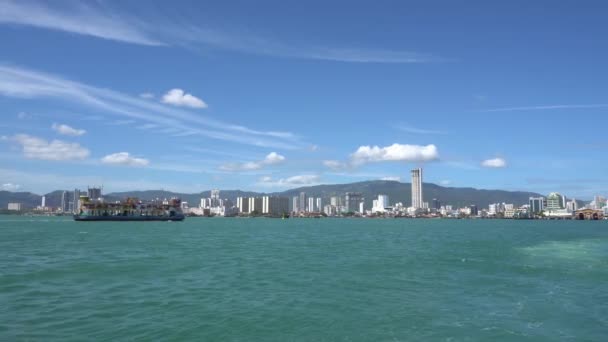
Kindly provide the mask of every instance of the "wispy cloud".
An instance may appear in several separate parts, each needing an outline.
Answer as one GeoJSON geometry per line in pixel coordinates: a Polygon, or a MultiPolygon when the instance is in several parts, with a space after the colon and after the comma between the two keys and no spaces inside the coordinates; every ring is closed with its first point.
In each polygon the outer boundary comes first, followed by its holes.
{"type": "Polygon", "coordinates": [[[230,163],[220,166],[220,170],[225,171],[233,172],[234,171],[247,171],[258,170],[266,166],[279,164],[285,161],[285,157],[275,152],[270,152],[264,159],[257,161],[248,162],[240,163],[230,163]]]}
{"type": "Polygon", "coordinates": [[[399,182],[401,181],[401,177],[399,176],[385,176],[387,177],[382,177],[381,180],[388,181],[395,181],[399,182]]]}
{"type": "Polygon", "coordinates": [[[545,110],[568,109],[585,109],[604,108],[608,108],[608,104],[579,104],[577,105],[551,105],[533,106],[511,107],[500,108],[490,109],[484,110],[484,112],[495,112],[518,111],[532,111],[545,110]]]}
{"type": "Polygon", "coordinates": [[[228,141],[255,146],[289,149],[302,148],[307,146],[300,142],[298,137],[290,132],[261,131],[205,117],[186,110],[168,107],[162,104],[149,101],[115,91],[83,84],[52,75],[26,69],[0,64],[0,95],[21,98],[49,98],[72,102],[111,114],[121,116],[131,120],[136,120],[149,124],[155,124],[161,127],[171,127],[187,135],[198,135],[220,140],[228,141]]]}
{"type": "Polygon", "coordinates": [[[211,48],[259,55],[357,63],[422,63],[442,61],[446,59],[422,53],[389,49],[370,49],[355,47],[308,46],[290,42],[289,44],[273,39],[252,34],[248,31],[207,29],[181,19],[179,23],[163,22],[147,22],[139,18],[116,11],[106,4],[86,3],[45,2],[15,1],[0,1],[0,23],[29,26],[78,34],[127,43],[152,46],[172,45],[193,48],[211,48]]]}
{"type": "Polygon", "coordinates": [[[321,179],[319,175],[311,174],[301,175],[293,176],[285,178],[275,179],[269,176],[262,177],[257,184],[257,185],[265,187],[283,187],[302,186],[306,186],[315,185],[319,184],[321,179]]]}
{"type": "Polygon", "coordinates": [[[408,133],[426,135],[445,134],[445,132],[438,130],[434,130],[418,128],[408,124],[398,124],[394,126],[394,127],[399,130],[408,133]]]}
{"type": "Polygon", "coordinates": [[[95,8],[82,3],[69,2],[69,8],[65,7],[66,2],[34,2],[26,0],[13,1],[5,0],[0,3],[0,22],[5,23],[30,26],[90,36],[105,39],[129,43],[156,46],[166,44],[152,37],[146,24],[133,18],[126,20],[118,14],[105,11],[100,7],[95,8]]]}

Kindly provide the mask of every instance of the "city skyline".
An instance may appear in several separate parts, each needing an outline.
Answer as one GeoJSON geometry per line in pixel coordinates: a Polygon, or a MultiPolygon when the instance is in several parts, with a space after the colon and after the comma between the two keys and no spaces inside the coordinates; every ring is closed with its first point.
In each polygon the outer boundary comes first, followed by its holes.
{"type": "Polygon", "coordinates": [[[607,148],[604,129],[608,122],[608,103],[603,92],[608,50],[599,43],[608,31],[602,16],[608,5],[600,3],[577,6],[573,1],[559,7],[543,1],[528,5],[523,13],[517,4],[476,3],[476,15],[465,15],[457,4],[415,4],[380,2],[376,11],[357,3],[348,4],[309,2],[292,11],[274,1],[261,4],[206,4],[204,9],[158,3],[145,10],[120,2],[72,4],[31,1],[5,1],[0,4],[0,37],[4,44],[0,60],[0,103],[3,121],[0,125],[0,190],[44,192],[93,184],[106,184],[108,192],[165,188],[177,192],[198,192],[215,188],[270,192],[311,185],[345,183],[376,179],[409,180],[409,170],[424,167],[424,181],[446,186],[527,191],[548,194],[555,191],[585,200],[608,192],[608,164],[601,156],[607,148]]]}

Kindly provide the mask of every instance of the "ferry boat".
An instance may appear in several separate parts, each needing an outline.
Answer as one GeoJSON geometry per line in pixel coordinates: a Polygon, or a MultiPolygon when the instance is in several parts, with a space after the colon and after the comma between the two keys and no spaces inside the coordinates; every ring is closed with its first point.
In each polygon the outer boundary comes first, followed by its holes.
{"type": "Polygon", "coordinates": [[[98,200],[91,200],[86,196],[81,196],[80,199],[81,204],[78,213],[74,214],[74,221],[182,221],[186,218],[181,209],[181,199],[175,198],[170,200],[145,202],[139,200],[135,198],[128,198],[124,201],[116,202],[106,202],[98,200]]]}

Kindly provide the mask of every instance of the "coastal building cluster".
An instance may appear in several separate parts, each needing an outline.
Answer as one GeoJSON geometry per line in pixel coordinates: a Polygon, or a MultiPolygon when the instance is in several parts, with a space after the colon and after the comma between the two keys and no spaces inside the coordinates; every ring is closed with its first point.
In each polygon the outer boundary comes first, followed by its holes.
{"type": "MultiPolygon", "coordinates": [[[[542,197],[530,197],[527,204],[492,203],[486,208],[479,208],[474,204],[462,207],[454,207],[448,204],[442,205],[441,199],[435,198],[426,202],[423,196],[423,168],[411,169],[411,203],[392,202],[387,194],[377,194],[371,202],[371,207],[366,207],[366,202],[363,194],[358,192],[347,192],[343,194],[330,194],[326,203],[323,197],[310,195],[303,191],[292,197],[274,196],[237,197],[236,202],[220,196],[220,190],[211,190],[209,198],[201,198],[199,206],[191,206],[186,202],[181,202],[181,209],[186,215],[201,216],[221,216],[226,217],[241,216],[294,217],[338,217],[342,216],[369,217],[486,218],[525,219],[599,219],[608,218],[608,210],[607,199],[602,196],[595,196],[591,202],[585,205],[573,198],[568,198],[560,193],[554,192],[542,197]]],[[[41,204],[33,210],[43,213],[54,214],[72,214],[77,212],[81,205],[81,200],[85,197],[89,200],[103,202],[102,187],[89,187],[85,193],[76,188],[73,192],[63,191],[59,207],[54,208],[47,206],[46,197],[42,195],[41,204]]],[[[8,203],[8,211],[24,211],[22,203],[8,203]]],[[[164,203],[168,200],[155,199],[159,203],[164,203]]]]}

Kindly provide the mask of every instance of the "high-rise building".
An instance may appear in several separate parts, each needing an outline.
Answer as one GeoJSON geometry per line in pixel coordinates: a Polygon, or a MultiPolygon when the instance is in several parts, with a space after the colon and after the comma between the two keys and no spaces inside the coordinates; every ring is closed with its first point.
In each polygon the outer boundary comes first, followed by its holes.
{"type": "Polygon", "coordinates": [[[359,213],[363,215],[365,212],[364,206],[364,202],[360,202],[359,205],[359,213]]]}
{"type": "Polygon", "coordinates": [[[473,216],[478,216],[479,213],[477,205],[471,205],[469,206],[470,214],[468,215],[473,216]]]}
{"type": "Polygon", "coordinates": [[[248,209],[249,209],[248,213],[253,213],[254,211],[258,213],[263,213],[263,199],[260,197],[252,197],[248,198],[249,202],[248,209]]]}
{"type": "Polygon", "coordinates": [[[46,197],[44,196],[42,196],[41,203],[41,208],[45,208],[46,206],[46,197]]]}
{"type": "Polygon", "coordinates": [[[61,208],[62,213],[67,213],[69,209],[69,195],[67,191],[63,191],[62,193],[61,202],[60,208],[61,208]]]}
{"type": "Polygon", "coordinates": [[[351,192],[347,192],[345,196],[345,203],[346,211],[349,212],[355,212],[359,210],[359,203],[364,201],[363,195],[360,193],[351,192]]]}
{"type": "Polygon", "coordinates": [[[423,208],[423,194],[422,196],[423,190],[422,186],[423,180],[423,175],[422,168],[419,168],[411,170],[412,182],[411,180],[412,198],[412,207],[417,208],[423,208]]]}
{"type": "Polygon", "coordinates": [[[11,211],[21,211],[22,209],[22,204],[20,203],[15,202],[13,203],[8,203],[8,210],[11,211]]]}
{"type": "Polygon", "coordinates": [[[305,206],[307,205],[306,200],[307,197],[305,192],[300,192],[299,197],[298,208],[300,211],[301,212],[305,212],[307,207],[305,206]]]}
{"type": "Polygon", "coordinates": [[[292,199],[292,212],[299,212],[298,204],[299,198],[298,196],[294,196],[292,199]]]}
{"type": "Polygon", "coordinates": [[[564,197],[565,199],[565,197],[558,193],[554,192],[547,196],[546,209],[549,211],[557,211],[565,208],[564,197]]]}
{"type": "Polygon", "coordinates": [[[282,215],[288,213],[289,209],[289,198],[285,197],[265,196],[262,199],[262,208],[261,212],[264,214],[277,215],[282,215]]]}
{"type": "Polygon", "coordinates": [[[330,199],[330,204],[335,207],[341,206],[341,204],[340,197],[336,196],[332,196],[330,199]]]}
{"type": "Polygon", "coordinates": [[[321,197],[317,197],[316,200],[316,207],[318,212],[321,212],[323,208],[322,203],[322,199],[321,197]]]}
{"type": "Polygon", "coordinates": [[[239,213],[249,213],[249,198],[247,197],[237,197],[237,207],[239,211],[239,213]]]}
{"type": "Polygon", "coordinates": [[[439,209],[441,208],[441,204],[439,200],[435,198],[433,198],[432,203],[432,209],[440,210],[439,209]]]}
{"type": "Polygon", "coordinates": [[[544,202],[545,204],[545,199],[542,197],[530,197],[529,200],[529,205],[530,213],[535,214],[541,213],[544,209],[545,207],[544,202]]]}
{"type": "Polygon", "coordinates": [[[308,200],[308,208],[307,206],[308,212],[315,212],[315,198],[313,197],[309,197],[308,200]]]}
{"type": "Polygon", "coordinates": [[[73,195],[72,208],[74,213],[78,213],[80,209],[80,191],[79,189],[75,189],[73,193],[73,195]]]}
{"type": "Polygon", "coordinates": [[[102,198],[102,188],[100,187],[91,187],[93,188],[88,188],[87,194],[90,200],[97,200],[102,198]]]}
{"type": "Polygon", "coordinates": [[[210,207],[215,207],[220,206],[220,190],[216,189],[214,189],[210,191],[210,207]]]}
{"type": "Polygon", "coordinates": [[[378,195],[377,200],[373,200],[374,205],[372,209],[372,212],[384,212],[385,208],[389,206],[389,199],[388,195],[387,195],[382,194],[378,195]]]}

